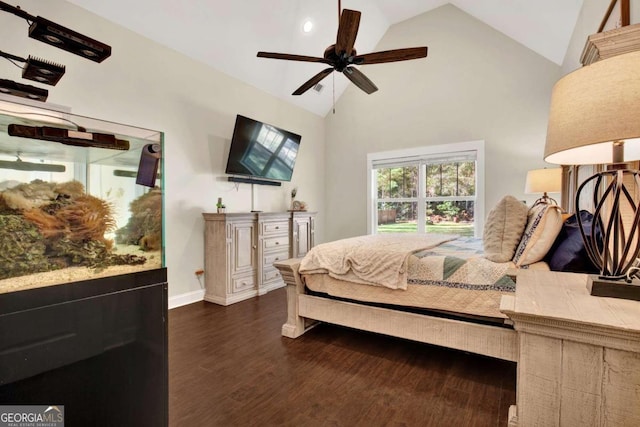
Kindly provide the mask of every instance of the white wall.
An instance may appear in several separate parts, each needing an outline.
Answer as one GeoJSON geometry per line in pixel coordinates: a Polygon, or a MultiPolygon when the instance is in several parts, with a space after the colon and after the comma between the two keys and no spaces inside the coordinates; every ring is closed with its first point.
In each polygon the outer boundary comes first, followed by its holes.
{"type": "MultiPolygon", "coordinates": [[[[596,33],[604,17],[611,0],[584,0],[583,6],[578,18],[565,58],[562,65],[562,74],[564,75],[581,67],[580,58],[589,35],[596,33]]],[[[636,24],[640,23],[640,4],[633,0],[630,0],[630,24],[636,24]]]]}
{"type": "MultiPolygon", "coordinates": [[[[67,72],[56,87],[49,87],[49,102],[70,107],[74,113],[165,132],[166,259],[169,277],[169,296],[197,292],[201,285],[194,272],[203,267],[203,212],[213,212],[218,197],[223,197],[229,212],[251,210],[251,186],[246,184],[235,185],[224,180],[224,170],[236,114],[242,114],[302,134],[302,142],[292,182],[281,187],[256,186],[255,209],[267,211],[282,211],[288,208],[290,188],[298,186],[298,198],[307,202],[311,210],[319,210],[317,241],[323,241],[324,195],[324,122],[322,118],[290,105],[222,73],[177,53],[62,0],[48,1],[22,0],[19,5],[32,15],[39,15],[111,45],[114,54],[100,65],[28,38],[28,25],[23,19],[4,13],[0,13],[0,49],[24,57],[30,54],[67,65],[67,72]]],[[[28,84],[33,82],[20,79],[20,70],[5,61],[0,61],[0,77],[28,84]]]]}
{"type": "MultiPolygon", "coordinates": [[[[536,197],[523,195],[526,170],[546,166],[542,159],[551,88],[561,75],[576,68],[586,37],[597,29],[609,0],[585,0],[563,69],[449,4],[391,27],[375,50],[424,45],[430,46],[428,59],[361,67],[381,90],[370,96],[351,86],[338,102],[336,114],[329,114],[324,120],[100,18],[62,0],[49,1],[23,0],[19,5],[29,13],[43,16],[112,45],[113,56],[100,65],[27,38],[27,24],[20,18],[4,13],[0,14],[0,49],[22,56],[33,55],[67,65],[67,73],[56,87],[50,88],[50,102],[71,107],[74,113],[164,131],[166,140],[167,262],[169,269],[170,295],[186,294],[201,289],[194,272],[203,266],[202,212],[214,210],[217,197],[223,197],[230,212],[251,210],[251,186],[224,182],[224,168],[235,117],[238,113],[294,131],[304,136],[292,183],[281,188],[256,187],[256,210],[286,210],[291,187],[298,186],[298,197],[320,213],[316,238],[318,242],[366,233],[366,153],[474,140],[486,140],[486,213],[506,193],[530,201],[536,197]]],[[[0,77],[31,84],[19,78],[20,71],[5,61],[0,61],[0,77]]],[[[639,22],[640,9],[632,9],[632,22],[639,22]]]]}
{"type": "Polygon", "coordinates": [[[326,170],[326,205],[334,214],[326,216],[326,239],[330,240],[366,233],[366,153],[405,148],[478,140],[485,140],[486,153],[485,212],[489,211],[503,195],[510,194],[531,202],[537,197],[523,195],[527,170],[546,166],[543,156],[551,88],[560,76],[560,67],[484,24],[450,4],[391,27],[375,50],[427,45],[430,53],[426,59],[396,63],[365,66],[360,68],[380,89],[370,96],[352,85],[337,103],[336,114],[326,116],[326,170]]]}

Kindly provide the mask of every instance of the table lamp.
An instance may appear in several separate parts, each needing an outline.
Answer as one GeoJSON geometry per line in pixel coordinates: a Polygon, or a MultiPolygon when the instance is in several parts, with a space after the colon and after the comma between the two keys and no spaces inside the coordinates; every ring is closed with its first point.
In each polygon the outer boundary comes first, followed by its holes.
{"type": "Polygon", "coordinates": [[[561,192],[562,182],[562,168],[553,168],[549,169],[546,168],[542,169],[529,170],[526,177],[525,188],[525,194],[542,194],[544,195],[534,202],[534,205],[541,203],[548,204],[557,204],[556,200],[548,196],[548,193],[557,193],[561,192]]]}
{"type": "Polygon", "coordinates": [[[580,212],[580,199],[583,191],[589,194],[594,205],[593,224],[588,233],[577,214],[578,223],[585,245],[587,254],[600,271],[600,276],[589,276],[588,287],[592,295],[640,300],[640,280],[636,277],[639,270],[637,258],[640,251],[640,211],[639,207],[640,171],[628,168],[627,162],[640,159],[640,50],[599,61],[570,73],[558,81],[553,88],[544,157],[547,162],[565,165],[596,164],[609,164],[607,170],[596,174],[583,182],[579,187],[576,196],[576,211],[580,212]]]}

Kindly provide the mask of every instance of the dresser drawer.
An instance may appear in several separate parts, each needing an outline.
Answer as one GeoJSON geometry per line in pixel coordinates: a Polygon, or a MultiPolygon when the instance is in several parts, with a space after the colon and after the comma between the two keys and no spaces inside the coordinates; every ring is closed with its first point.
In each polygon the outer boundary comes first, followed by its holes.
{"type": "Polygon", "coordinates": [[[281,279],[281,275],[279,271],[274,267],[266,267],[266,265],[263,271],[263,283],[266,283],[274,281],[281,279]]]}
{"type": "Polygon", "coordinates": [[[243,276],[232,278],[231,283],[231,287],[230,292],[233,293],[240,292],[249,289],[255,288],[255,279],[253,275],[246,275],[248,276],[243,276]]]}
{"type": "Polygon", "coordinates": [[[262,223],[262,231],[264,236],[288,235],[289,229],[289,221],[270,221],[262,223]]]}
{"type": "Polygon", "coordinates": [[[288,251],[289,245],[289,235],[284,235],[284,236],[265,238],[262,243],[263,250],[267,251],[280,250],[284,251],[288,251]]]}
{"type": "Polygon", "coordinates": [[[274,262],[281,261],[285,260],[289,258],[289,254],[287,250],[281,251],[276,252],[272,252],[264,255],[263,262],[264,268],[271,267],[272,267],[274,262]]]}

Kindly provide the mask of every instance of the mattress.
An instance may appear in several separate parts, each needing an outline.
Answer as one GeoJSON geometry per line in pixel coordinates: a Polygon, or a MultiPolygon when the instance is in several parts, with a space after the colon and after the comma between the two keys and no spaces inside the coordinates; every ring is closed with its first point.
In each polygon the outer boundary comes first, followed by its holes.
{"type": "MultiPolygon", "coordinates": [[[[515,283],[507,274],[515,268],[514,262],[494,263],[482,257],[482,239],[472,238],[459,238],[433,248],[410,255],[408,267],[407,289],[403,290],[344,281],[332,277],[327,274],[304,274],[303,279],[307,287],[312,291],[327,294],[334,297],[364,302],[432,310],[449,313],[501,320],[508,318],[499,309],[501,296],[511,294],[515,291],[515,283]]],[[[548,269],[545,263],[537,263],[528,268],[548,269]]]]}

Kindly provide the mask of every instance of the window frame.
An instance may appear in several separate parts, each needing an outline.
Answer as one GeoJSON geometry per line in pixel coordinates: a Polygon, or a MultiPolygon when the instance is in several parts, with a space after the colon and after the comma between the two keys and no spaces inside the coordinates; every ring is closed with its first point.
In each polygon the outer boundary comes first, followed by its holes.
{"type": "MultiPolygon", "coordinates": [[[[382,161],[405,163],[409,158],[430,157],[438,158],[449,155],[453,156],[459,152],[476,151],[476,192],[474,206],[474,237],[481,237],[484,224],[485,191],[484,187],[485,179],[485,140],[472,141],[426,146],[404,149],[372,153],[367,153],[367,234],[376,234],[377,228],[377,210],[376,175],[373,164],[382,161]]],[[[422,198],[425,202],[432,201],[433,197],[427,198],[422,196],[427,194],[424,190],[426,183],[419,179],[418,186],[418,195],[417,200],[419,205],[422,198]]],[[[426,220],[423,210],[419,208],[418,222],[424,224],[426,220]]],[[[421,231],[418,226],[418,233],[425,233],[426,228],[421,231]]],[[[450,195],[442,199],[451,200],[450,195]]],[[[406,198],[394,200],[400,202],[406,198]]]]}

